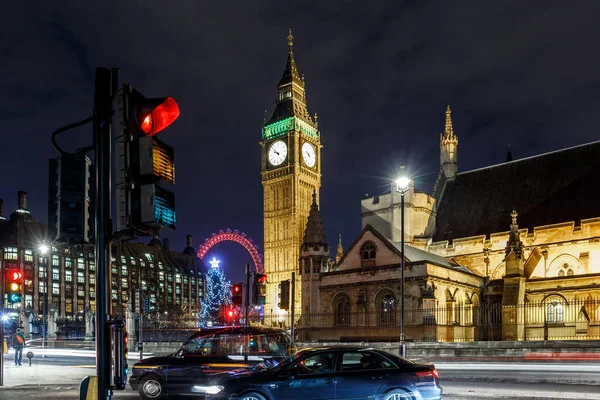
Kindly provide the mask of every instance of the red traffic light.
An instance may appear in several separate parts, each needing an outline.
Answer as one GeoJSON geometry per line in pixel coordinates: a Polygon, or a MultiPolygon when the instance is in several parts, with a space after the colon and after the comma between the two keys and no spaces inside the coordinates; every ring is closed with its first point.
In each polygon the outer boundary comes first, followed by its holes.
{"type": "Polygon", "coordinates": [[[180,111],[177,102],[171,97],[165,98],[147,99],[142,103],[138,115],[139,126],[146,136],[152,136],[169,126],[179,117],[180,111]]]}
{"type": "Polygon", "coordinates": [[[240,286],[238,285],[234,285],[233,288],[234,292],[240,292],[240,286]]]}
{"type": "Polygon", "coordinates": [[[18,281],[22,279],[22,273],[16,270],[9,270],[7,276],[8,274],[8,279],[11,281],[18,281]]]}
{"type": "Polygon", "coordinates": [[[228,313],[228,316],[231,317],[233,316],[233,311],[230,310],[228,313]]]}

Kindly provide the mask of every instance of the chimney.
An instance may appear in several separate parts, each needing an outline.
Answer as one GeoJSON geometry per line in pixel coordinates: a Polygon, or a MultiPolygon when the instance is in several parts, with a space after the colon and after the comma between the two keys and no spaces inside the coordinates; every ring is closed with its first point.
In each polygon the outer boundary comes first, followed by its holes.
{"type": "Polygon", "coordinates": [[[170,250],[170,244],[169,239],[165,238],[163,240],[163,249],[166,250],[170,250]]]}
{"type": "MultiPolygon", "coordinates": [[[[187,246],[188,247],[192,248],[193,246],[192,241],[192,237],[193,239],[192,235],[188,234],[187,236],[186,234],[187,246]]],[[[1,216],[1,211],[0,214],[1,216]]]]}
{"type": "Polygon", "coordinates": [[[3,203],[3,199],[0,199],[0,220],[4,219],[3,214],[3,208],[4,204],[3,203]]]}
{"type": "Polygon", "coordinates": [[[18,209],[27,210],[27,192],[23,191],[18,191],[18,209]]]}

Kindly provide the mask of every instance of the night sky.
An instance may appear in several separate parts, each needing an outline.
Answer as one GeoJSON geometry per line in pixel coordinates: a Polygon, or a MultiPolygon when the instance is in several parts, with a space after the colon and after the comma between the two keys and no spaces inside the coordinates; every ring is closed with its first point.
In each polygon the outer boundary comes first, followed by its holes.
{"type": "MultiPolygon", "coordinates": [[[[120,82],[129,82],[148,97],[173,96],[180,104],[181,116],[160,138],[176,149],[178,230],[164,233],[174,249],[183,250],[186,234],[193,234],[195,247],[219,229],[231,228],[246,232],[262,249],[263,233],[259,143],[264,112],[273,112],[277,84],[286,65],[288,28],[294,29],[294,53],[300,73],[305,75],[309,113],[318,113],[323,147],[321,209],[333,256],[339,232],[346,247],[361,230],[360,200],[365,195],[386,192],[400,165],[407,164],[419,189],[431,192],[439,167],[439,133],[443,131],[446,105],[451,104],[455,132],[459,138],[459,172],[505,161],[508,145],[516,159],[600,139],[598,128],[600,117],[600,23],[600,1],[483,1],[479,2],[399,1],[238,1],[120,1],[11,2],[3,7],[0,29],[0,102],[2,179],[0,197],[5,199],[5,215],[15,210],[17,189],[29,192],[29,208],[38,220],[47,221],[48,159],[57,156],[49,140],[52,130],[91,116],[95,67],[121,68],[120,82]]],[[[233,281],[241,280],[244,264],[252,260],[238,244],[224,244],[214,247],[209,256],[220,258],[226,273],[233,281]]],[[[60,135],[61,146],[68,151],[92,143],[91,126],[60,135]]]]}

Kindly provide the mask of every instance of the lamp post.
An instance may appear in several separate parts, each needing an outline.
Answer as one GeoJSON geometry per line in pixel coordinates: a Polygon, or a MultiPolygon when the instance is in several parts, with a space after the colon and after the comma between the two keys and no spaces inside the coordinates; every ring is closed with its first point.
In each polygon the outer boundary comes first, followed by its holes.
{"type": "Polygon", "coordinates": [[[401,193],[401,309],[400,332],[400,354],[402,357],[406,357],[406,348],[404,328],[404,303],[405,305],[404,296],[404,288],[405,284],[404,275],[404,201],[405,193],[408,191],[411,180],[405,175],[405,167],[401,165],[400,177],[395,181],[396,185],[396,191],[401,193]]]}
{"type": "MultiPolygon", "coordinates": [[[[41,256],[38,261],[41,265],[41,260],[45,260],[44,265],[44,292],[43,315],[43,333],[42,348],[43,350],[48,339],[48,320],[47,322],[48,314],[48,264],[46,256],[49,251],[49,247],[45,244],[39,245],[39,251],[41,256]]],[[[42,358],[46,355],[42,350],[42,358]]]]}

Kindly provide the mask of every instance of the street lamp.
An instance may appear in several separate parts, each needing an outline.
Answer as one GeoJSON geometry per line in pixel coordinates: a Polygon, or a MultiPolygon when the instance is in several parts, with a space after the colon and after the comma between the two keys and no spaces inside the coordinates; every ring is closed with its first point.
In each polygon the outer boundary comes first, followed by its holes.
{"type": "Polygon", "coordinates": [[[401,193],[401,309],[400,332],[400,354],[402,357],[406,357],[406,348],[404,328],[404,287],[405,283],[404,276],[404,201],[405,193],[408,191],[411,180],[405,174],[405,167],[401,165],[400,172],[400,177],[395,181],[396,185],[396,191],[401,193]]]}

